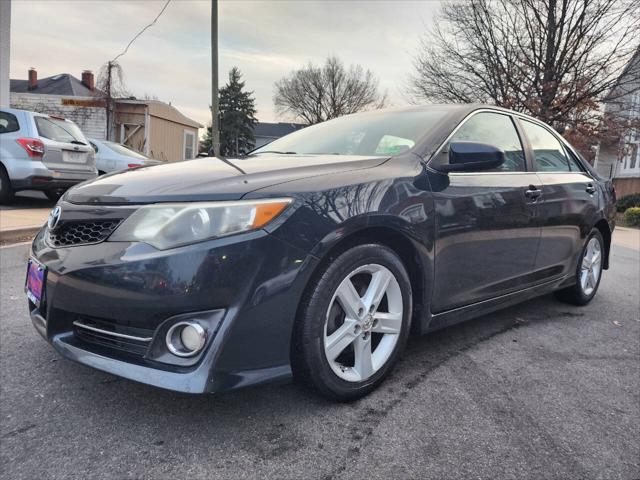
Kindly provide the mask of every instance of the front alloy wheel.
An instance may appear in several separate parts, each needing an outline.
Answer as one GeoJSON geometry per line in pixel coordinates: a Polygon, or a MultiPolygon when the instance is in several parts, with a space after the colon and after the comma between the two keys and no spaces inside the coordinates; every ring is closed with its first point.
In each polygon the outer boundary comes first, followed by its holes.
{"type": "Polygon", "coordinates": [[[309,287],[303,300],[296,326],[292,351],[292,363],[295,376],[328,397],[344,401],[353,400],[365,395],[375,388],[389,372],[406,342],[412,309],[411,302],[411,286],[407,271],[401,259],[388,246],[369,244],[354,247],[342,253],[323,269],[309,287]]]}
{"type": "Polygon", "coordinates": [[[324,349],[327,360],[335,374],[344,380],[352,382],[361,382],[367,380],[387,362],[393,352],[401,331],[403,312],[403,302],[399,283],[389,269],[379,264],[368,264],[355,269],[341,282],[334,294],[327,311],[324,333],[324,349]]]}

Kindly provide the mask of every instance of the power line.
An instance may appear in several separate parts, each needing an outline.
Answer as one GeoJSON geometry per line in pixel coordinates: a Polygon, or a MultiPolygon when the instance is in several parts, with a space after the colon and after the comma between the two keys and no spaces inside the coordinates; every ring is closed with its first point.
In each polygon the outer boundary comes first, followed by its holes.
{"type": "Polygon", "coordinates": [[[126,54],[128,50],[135,40],[139,37],[149,28],[156,24],[157,21],[164,12],[168,6],[171,0],[167,0],[163,7],[153,21],[147,25],[133,37],[124,50],[111,61],[112,63],[120,57],[126,54]]]}

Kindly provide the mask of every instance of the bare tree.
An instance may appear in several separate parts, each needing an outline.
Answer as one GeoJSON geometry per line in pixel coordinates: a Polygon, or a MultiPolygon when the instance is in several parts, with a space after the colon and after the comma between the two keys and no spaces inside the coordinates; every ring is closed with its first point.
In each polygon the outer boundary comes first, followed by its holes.
{"type": "Polygon", "coordinates": [[[281,114],[291,114],[309,124],[314,124],[344,115],[364,110],[382,108],[386,102],[386,93],[379,93],[379,81],[370,70],[365,70],[361,65],[352,65],[347,69],[337,57],[328,57],[323,66],[316,66],[311,63],[299,70],[294,71],[288,76],[283,78],[275,84],[275,94],[274,101],[277,111],[281,114]]]}
{"type": "MultiPolygon", "coordinates": [[[[599,104],[614,86],[620,87],[618,79],[639,43],[640,2],[636,0],[470,0],[472,1],[444,4],[435,28],[424,36],[414,63],[415,72],[410,81],[410,94],[414,100],[491,103],[530,114],[550,124],[565,134],[586,122],[594,126],[599,115],[599,104]]],[[[574,129],[570,134],[579,135],[574,129]]]]}
{"type": "Polygon", "coordinates": [[[111,135],[113,120],[113,114],[115,106],[115,99],[126,97],[127,93],[124,83],[124,74],[121,65],[115,60],[111,60],[104,64],[101,68],[98,74],[96,92],[103,97],[105,101],[106,123],[106,140],[112,140],[111,135]]]}

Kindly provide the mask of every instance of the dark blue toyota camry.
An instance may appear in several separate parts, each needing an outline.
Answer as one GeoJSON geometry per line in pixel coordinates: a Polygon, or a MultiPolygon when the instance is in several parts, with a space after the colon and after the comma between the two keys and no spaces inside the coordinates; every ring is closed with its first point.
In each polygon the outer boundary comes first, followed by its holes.
{"type": "Polygon", "coordinates": [[[615,192],[564,139],[548,126],[522,114],[489,106],[467,105],[434,106],[350,115],[297,131],[238,159],[207,158],[142,168],[104,176],[73,188],[64,195],[33,242],[25,285],[33,326],[62,356],[110,373],[163,388],[190,393],[215,392],[294,377],[333,399],[352,400],[378,387],[394,365],[410,334],[422,334],[552,291],[562,300],[583,306],[594,297],[608,262],[613,225],[615,192]]]}

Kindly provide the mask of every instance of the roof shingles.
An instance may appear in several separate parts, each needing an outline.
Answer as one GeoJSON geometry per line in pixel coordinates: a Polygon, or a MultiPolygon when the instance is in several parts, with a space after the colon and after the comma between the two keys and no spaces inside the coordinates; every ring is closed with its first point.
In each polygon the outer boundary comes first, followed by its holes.
{"type": "Polygon", "coordinates": [[[10,79],[10,91],[17,93],[26,93],[41,94],[77,96],[84,97],[95,96],[97,91],[93,91],[88,88],[78,79],[72,75],[68,74],[60,74],[55,76],[38,79],[36,89],[29,90],[27,80],[10,79]]]}

